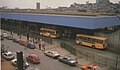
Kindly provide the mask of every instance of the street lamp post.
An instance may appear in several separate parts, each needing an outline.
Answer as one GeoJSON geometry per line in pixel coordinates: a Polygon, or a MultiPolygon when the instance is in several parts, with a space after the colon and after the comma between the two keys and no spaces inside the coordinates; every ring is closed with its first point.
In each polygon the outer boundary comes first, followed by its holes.
{"type": "Polygon", "coordinates": [[[20,28],[21,21],[19,21],[18,29],[19,31],[18,30],[19,39],[21,39],[20,28]]]}
{"type": "Polygon", "coordinates": [[[117,52],[116,59],[116,63],[115,67],[116,65],[115,70],[118,70],[117,66],[118,68],[118,65],[119,53],[120,42],[119,44],[120,40],[120,31],[117,33],[119,33],[118,36],[119,36],[118,41],[117,52]]]}
{"type": "Polygon", "coordinates": [[[29,26],[27,26],[27,41],[29,41],[29,26]]]}
{"type": "MultiPolygon", "coordinates": [[[[117,69],[118,65],[119,53],[120,41],[120,31],[118,31],[118,39],[117,52],[116,59],[115,70],[118,70],[118,67],[117,69]]],[[[117,14],[116,16],[120,19],[120,18],[117,14]]]]}

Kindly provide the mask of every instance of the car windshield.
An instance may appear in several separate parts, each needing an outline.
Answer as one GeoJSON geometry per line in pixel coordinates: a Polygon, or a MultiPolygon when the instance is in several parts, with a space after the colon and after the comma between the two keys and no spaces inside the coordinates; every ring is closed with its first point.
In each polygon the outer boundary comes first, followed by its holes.
{"type": "Polygon", "coordinates": [[[35,44],[31,42],[27,43],[32,46],[35,46],[35,44]]]}
{"type": "Polygon", "coordinates": [[[74,59],[69,58],[66,60],[71,61],[74,59]]]}
{"type": "Polygon", "coordinates": [[[59,54],[55,51],[52,51],[52,53],[57,54],[59,54]]]}
{"type": "Polygon", "coordinates": [[[30,44],[35,44],[32,42],[27,42],[30,44]]]}
{"type": "Polygon", "coordinates": [[[12,54],[8,54],[8,56],[12,56],[12,54]]]}
{"type": "Polygon", "coordinates": [[[35,44],[33,44],[30,46],[35,46],[35,44]]]}
{"type": "Polygon", "coordinates": [[[40,58],[36,55],[34,54],[30,55],[34,58],[40,58]]]}

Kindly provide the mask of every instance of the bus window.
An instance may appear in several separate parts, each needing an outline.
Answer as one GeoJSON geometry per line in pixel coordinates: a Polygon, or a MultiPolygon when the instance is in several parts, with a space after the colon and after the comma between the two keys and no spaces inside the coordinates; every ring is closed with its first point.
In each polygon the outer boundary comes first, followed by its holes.
{"type": "Polygon", "coordinates": [[[103,41],[102,40],[98,40],[98,44],[99,43],[103,44],[103,41]]]}

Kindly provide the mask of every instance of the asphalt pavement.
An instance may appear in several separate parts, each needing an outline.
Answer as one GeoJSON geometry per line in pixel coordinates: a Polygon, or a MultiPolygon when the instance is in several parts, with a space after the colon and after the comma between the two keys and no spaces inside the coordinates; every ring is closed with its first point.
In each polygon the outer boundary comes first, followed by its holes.
{"type": "Polygon", "coordinates": [[[12,42],[12,40],[8,40],[6,39],[1,42],[5,47],[6,49],[15,53],[21,51],[25,52],[24,53],[24,58],[30,54],[32,54],[33,53],[38,55],[41,61],[40,60],[40,64],[33,64],[29,62],[28,62],[30,66],[30,67],[34,67],[39,69],[42,70],[80,70],[80,68],[78,67],[69,66],[69,65],[62,63],[55,59],[50,58],[44,55],[43,52],[43,51],[36,49],[28,49],[30,48],[25,49],[25,47],[21,45],[20,45],[17,43],[12,42]]]}

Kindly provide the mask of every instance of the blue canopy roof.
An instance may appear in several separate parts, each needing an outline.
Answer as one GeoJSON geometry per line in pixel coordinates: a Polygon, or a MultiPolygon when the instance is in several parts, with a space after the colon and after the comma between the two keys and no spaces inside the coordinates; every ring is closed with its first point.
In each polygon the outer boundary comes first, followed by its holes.
{"type": "Polygon", "coordinates": [[[1,18],[12,19],[24,21],[34,22],[41,23],[56,25],[66,26],[73,27],[88,29],[94,29],[101,28],[105,27],[114,26],[120,25],[120,19],[116,16],[81,16],[67,15],[63,15],[47,14],[41,14],[25,13],[1,13],[0,19],[1,18]]]}

